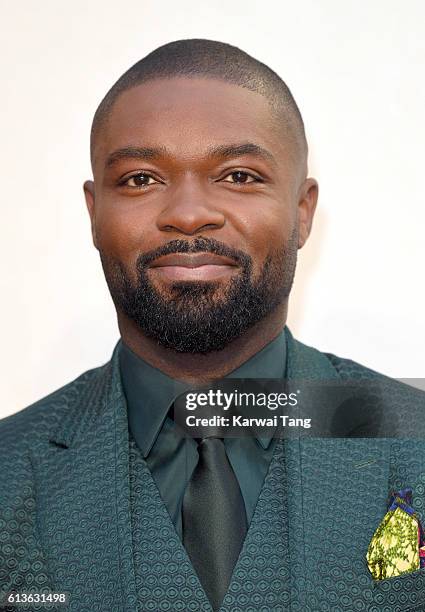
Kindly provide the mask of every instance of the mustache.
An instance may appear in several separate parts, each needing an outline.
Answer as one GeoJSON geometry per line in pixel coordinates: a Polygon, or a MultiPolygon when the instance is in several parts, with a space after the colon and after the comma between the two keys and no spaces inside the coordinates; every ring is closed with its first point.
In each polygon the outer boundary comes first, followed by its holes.
{"type": "Polygon", "coordinates": [[[251,271],[252,265],[252,259],[247,253],[231,247],[215,239],[200,236],[190,241],[179,239],[173,240],[157,248],[142,254],[137,259],[136,266],[139,271],[143,270],[156,259],[164,255],[180,253],[190,253],[207,252],[232,259],[246,271],[251,271]]]}

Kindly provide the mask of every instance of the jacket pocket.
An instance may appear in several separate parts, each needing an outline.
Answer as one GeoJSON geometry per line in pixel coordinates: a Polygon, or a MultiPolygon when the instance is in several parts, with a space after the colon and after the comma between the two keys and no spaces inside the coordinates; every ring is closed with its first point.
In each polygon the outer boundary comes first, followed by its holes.
{"type": "Polygon", "coordinates": [[[413,572],[379,581],[373,581],[372,588],[372,601],[367,612],[425,612],[425,567],[413,572]]]}

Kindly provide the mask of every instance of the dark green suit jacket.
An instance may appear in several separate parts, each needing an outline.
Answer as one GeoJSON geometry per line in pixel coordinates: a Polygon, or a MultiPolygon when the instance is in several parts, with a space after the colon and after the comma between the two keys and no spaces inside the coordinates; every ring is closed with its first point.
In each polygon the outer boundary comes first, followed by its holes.
{"type": "MultiPolygon", "coordinates": [[[[209,604],[145,464],[129,434],[125,401],[120,380],[117,347],[109,363],[87,372],[64,387],[22,411],[0,421],[0,602],[8,592],[48,591],[69,593],[69,610],[77,612],[211,611],[209,604]]],[[[288,378],[317,380],[377,379],[383,383],[382,407],[395,409],[407,426],[405,439],[298,439],[279,441],[221,611],[228,612],[425,611],[425,570],[374,583],[366,565],[365,556],[370,539],[386,511],[389,491],[411,486],[415,510],[425,519],[425,443],[420,432],[415,438],[411,433],[423,426],[424,395],[410,387],[383,377],[351,361],[325,354],[298,342],[287,332],[288,378]]],[[[45,609],[32,604],[27,610],[45,609]]]]}

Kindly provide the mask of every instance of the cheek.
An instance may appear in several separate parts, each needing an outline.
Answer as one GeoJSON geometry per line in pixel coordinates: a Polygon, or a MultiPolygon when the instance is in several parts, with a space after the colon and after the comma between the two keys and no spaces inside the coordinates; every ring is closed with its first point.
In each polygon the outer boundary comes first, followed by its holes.
{"type": "Polygon", "coordinates": [[[148,236],[152,236],[152,219],[148,209],[141,211],[138,206],[121,205],[120,201],[115,200],[113,205],[104,202],[99,206],[96,218],[96,229],[99,249],[106,254],[115,258],[128,265],[133,262],[140,252],[148,250],[153,247],[149,244],[148,236]]]}
{"type": "Polygon", "coordinates": [[[277,203],[274,205],[266,207],[258,208],[250,214],[241,215],[238,220],[240,229],[242,232],[241,221],[243,226],[243,231],[248,249],[247,250],[253,259],[253,272],[255,276],[260,272],[268,256],[282,250],[288,242],[293,231],[295,220],[290,213],[290,209],[281,203],[277,203]]]}

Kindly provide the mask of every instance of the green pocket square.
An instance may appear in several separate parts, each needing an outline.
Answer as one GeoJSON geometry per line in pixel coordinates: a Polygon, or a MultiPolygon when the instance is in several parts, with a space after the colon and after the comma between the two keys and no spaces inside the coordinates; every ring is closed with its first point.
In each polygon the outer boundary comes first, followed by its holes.
{"type": "Polygon", "coordinates": [[[413,572],[425,566],[425,545],[422,527],[418,516],[412,507],[412,489],[403,489],[392,494],[388,510],[373,536],[369,545],[366,558],[370,572],[376,581],[398,576],[402,574],[413,572]]]}

